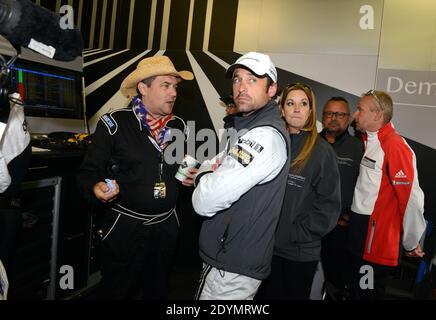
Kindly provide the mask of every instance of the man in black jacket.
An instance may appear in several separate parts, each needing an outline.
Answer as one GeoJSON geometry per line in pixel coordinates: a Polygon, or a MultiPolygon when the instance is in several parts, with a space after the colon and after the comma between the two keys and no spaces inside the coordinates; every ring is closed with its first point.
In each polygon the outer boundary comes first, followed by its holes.
{"type": "Polygon", "coordinates": [[[132,73],[121,83],[121,92],[133,101],[129,107],[103,115],[93,136],[93,142],[90,146],[80,170],[79,177],[84,194],[90,201],[106,203],[107,209],[102,228],[102,276],[101,291],[106,298],[115,299],[135,298],[141,289],[143,299],[165,299],[170,266],[176,248],[179,223],[175,209],[176,200],[178,195],[178,184],[174,177],[178,167],[176,163],[171,164],[165,157],[164,151],[171,142],[171,130],[182,127],[181,120],[171,113],[177,96],[177,84],[182,80],[193,80],[193,74],[188,71],[177,71],[167,56],[144,58],[132,73]]]}
{"type": "Polygon", "coordinates": [[[325,279],[325,288],[329,298],[338,299],[343,299],[345,286],[348,281],[349,273],[349,263],[348,252],[346,248],[348,233],[348,225],[350,209],[353,197],[354,189],[359,172],[360,161],[363,155],[363,145],[362,141],[352,136],[348,132],[348,128],[350,121],[350,110],[348,101],[342,97],[333,97],[327,101],[324,107],[322,121],[324,129],[320,134],[333,148],[336,154],[340,176],[341,186],[341,213],[336,227],[322,239],[322,248],[321,255],[323,268],[325,279]]]}

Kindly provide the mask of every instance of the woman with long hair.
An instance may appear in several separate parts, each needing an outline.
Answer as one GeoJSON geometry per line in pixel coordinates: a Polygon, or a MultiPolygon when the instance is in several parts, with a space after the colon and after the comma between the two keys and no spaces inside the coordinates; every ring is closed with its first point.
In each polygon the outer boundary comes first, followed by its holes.
{"type": "Polygon", "coordinates": [[[270,299],[309,299],[312,284],[317,265],[320,259],[321,243],[321,238],[335,226],[340,212],[340,180],[336,157],[334,151],[325,140],[319,138],[316,126],[316,119],[315,96],[310,87],[304,84],[299,83],[288,86],[283,90],[280,101],[281,112],[286,124],[291,140],[291,168],[288,176],[286,192],[276,233],[271,275],[263,284],[258,297],[270,299]]]}

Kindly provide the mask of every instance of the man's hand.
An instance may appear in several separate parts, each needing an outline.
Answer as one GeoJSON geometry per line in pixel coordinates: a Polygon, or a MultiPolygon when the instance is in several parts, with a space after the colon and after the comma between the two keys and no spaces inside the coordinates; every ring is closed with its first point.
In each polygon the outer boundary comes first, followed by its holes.
{"type": "Polygon", "coordinates": [[[185,187],[190,187],[194,185],[195,178],[198,171],[198,169],[196,168],[191,168],[186,175],[186,178],[183,182],[182,180],[182,185],[187,186],[185,187]]]}
{"type": "Polygon", "coordinates": [[[109,186],[104,182],[98,182],[98,183],[94,185],[93,190],[94,194],[98,200],[102,201],[104,203],[112,201],[116,198],[119,193],[119,187],[116,181],[117,180],[112,180],[112,181],[114,188],[111,192],[109,192],[110,190],[109,186]]]}
{"type": "Polygon", "coordinates": [[[422,251],[422,249],[419,243],[416,248],[414,250],[410,251],[406,251],[406,256],[411,257],[422,257],[426,254],[422,251]]]}
{"type": "Polygon", "coordinates": [[[340,226],[344,227],[348,227],[349,221],[350,218],[348,214],[343,214],[343,216],[342,214],[338,220],[338,223],[336,223],[340,226]]]}

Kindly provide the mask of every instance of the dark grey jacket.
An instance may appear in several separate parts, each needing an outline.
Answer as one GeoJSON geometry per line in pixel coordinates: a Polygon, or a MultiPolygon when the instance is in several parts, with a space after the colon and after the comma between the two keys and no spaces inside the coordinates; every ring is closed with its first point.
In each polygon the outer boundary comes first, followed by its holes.
{"type": "MultiPolygon", "coordinates": [[[[300,173],[295,173],[291,167],[288,177],[286,191],[279,223],[277,228],[274,254],[286,259],[294,261],[315,261],[320,259],[321,238],[331,230],[336,224],[341,210],[340,179],[336,157],[332,148],[324,139],[318,138],[311,155],[306,165],[300,173]]],[[[306,131],[299,134],[291,134],[291,141],[292,155],[291,159],[296,158],[300,151],[308,134],[306,131]]]]}

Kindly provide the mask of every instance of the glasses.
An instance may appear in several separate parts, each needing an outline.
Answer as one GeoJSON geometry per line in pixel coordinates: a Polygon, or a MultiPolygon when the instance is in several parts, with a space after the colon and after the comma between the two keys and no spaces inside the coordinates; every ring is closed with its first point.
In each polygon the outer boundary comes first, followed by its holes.
{"type": "Polygon", "coordinates": [[[380,109],[383,111],[384,109],[377,95],[375,90],[373,89],[370,90],[363,95],[365,96],[369,96],[373,97],[376,101],[380,109]]]}
{"type": "Polygon", "coordinates": [[[341,112],[334,112],[326,111],[328,112],[324,112],[323,115],[328,118],[333,118],[331,117],[336,116],[338,120],[339,119],[343,119],[346,115],[347,116],[351,115],[349,113],[341,112]]]}

